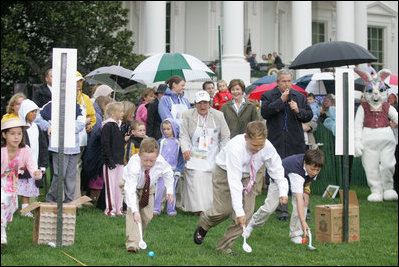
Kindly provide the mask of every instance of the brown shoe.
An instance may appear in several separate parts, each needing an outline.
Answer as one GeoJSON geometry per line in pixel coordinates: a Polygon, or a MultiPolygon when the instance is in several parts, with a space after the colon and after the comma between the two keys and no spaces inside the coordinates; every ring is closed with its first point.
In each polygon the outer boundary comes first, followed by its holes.
{"type": "Polygon", "coordinates": [[[127,252],[132,252],[136,253],[138,250],[138,248],[136,247],[129,247],[128,249],[127,247],[127,252]]]}

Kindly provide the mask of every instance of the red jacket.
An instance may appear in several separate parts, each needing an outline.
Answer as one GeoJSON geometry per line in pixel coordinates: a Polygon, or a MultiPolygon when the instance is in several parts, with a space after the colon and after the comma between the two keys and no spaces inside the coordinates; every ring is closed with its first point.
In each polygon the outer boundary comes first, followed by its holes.
{"type": "Polygon", "coordinates": [[[233,98],[231,94],[228,90],[227,90],[223,92],[219,92],[215,94],[213,99],[214,105],[213,107],[218,110],[220,110],[223,104],[224,104],[229,101],[233,98]],[[218,106],[215,104],[219,104],[218,106]]]}

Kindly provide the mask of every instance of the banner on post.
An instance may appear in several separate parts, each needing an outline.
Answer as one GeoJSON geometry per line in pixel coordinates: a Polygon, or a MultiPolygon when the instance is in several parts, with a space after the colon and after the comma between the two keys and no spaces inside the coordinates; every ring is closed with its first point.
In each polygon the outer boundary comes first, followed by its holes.
{"type": "Polygon", "coordinates": [[[75,147],[75,133],[76,107],[76,86],[77,64],[77,49],[65,48],[53,48],[52,71],[52,114],[51,143],[52,147],[59,147],[59,122],[60,102],[65,101],[64,138],[64,148],[70,148],[75,147]],[[66,86],[65,99],[60,99],[61,79],[61,54],[66,54],[67,61],[66,72],[66,86]]]}
{"type": "Polygon", "coordinates": [[[348,155],[354,155],[354,111],[355,107],[354,96],[354,73],[353,69],[346,69],[336,68],[335,77],[336,117],[336,134],[335,155],[344,155],[344,134],[348,131],[348,155]],[[346,109],[344,106],[344,90],[343,86],[344,78],[344,73],[348,73],[347,78],[347,83],[348,87],[347,90],[348,106],[346,109]],[[344,125],[344,117],[347,113],[348,117],[348,121],[347,125],[344,125]]]}

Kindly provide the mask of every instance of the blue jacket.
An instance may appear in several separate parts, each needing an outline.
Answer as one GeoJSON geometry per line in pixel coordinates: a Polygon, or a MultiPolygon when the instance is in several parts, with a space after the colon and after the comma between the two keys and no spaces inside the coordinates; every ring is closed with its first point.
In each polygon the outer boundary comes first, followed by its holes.
{"type": "Polygon", "coordinates": [[[308,175],[307,176],[304,168],[304,164],[303,157],[304,159],[304,154],[296,154],[288,157],[282,160],[282,164],[284,168],[284,176],[289,180],[288,174],[290,173],[294,173],[304,178],[305,180],[304,184],[307,184],[313,180],[315,178],[311,179],[308,175]]]}
{"type": "Polygon", "coordinates": [[[162,121],[166,119],[167,118],[173,118],[171,111],[172,104],[171,99],[174,104],[178,104],[182,103],[186,105],[189,110],[191,107],[190,103],[188,99],[184,97],[184,92],[180,95],[178,95],[168,88],[167,87],[165,94],[161,99],[159,103],[158,110],[160,116],[162,121]]]}
{"type": "Polygon", "coordinates": [[[313,103],[309,104],[309,106],[310,106],[313,113],[312,121],[316,121],[316,123],[320,114],[320,107],[318,103],[316,102],[313,103]]]}
{"type": "Polygon", "coordinates": [[[86,174],[89,178],[95,178],[100,172],[104,163],[102,157],[100,156],[102,152],[101,151],[101,128],[103,120],[103,114],[101,109],[96,102],[93,105],[96,112],[95,114],[96,118],[96,122],[92,130],[88,135],[87,145],[84,151],[84,156],[82,156],[82,169],[86,174]]]}
{"type": "Polygon", "coordinates": [[[175,173],[181,173],[184,163],[184,159],[179,155],[182,153],[179,153],[180,145],[178,137],[179,137],[179,129],[177,124],[171,119],[167,118],[161,123],[160,128],[163,137],[159,139],[158,142],[160,146],[160,153],[164,158],[171,166],[175,173]],[[164,134],[162,126],[165,121],[169,121],[171,123],[174,135],[174,138],[167,138],[164,134]]]}
{"type": "MultiPolygon", "coordinates": [[[[72,148],[68,148],[64,147],[64,154],[72,155],[80,153],[79,138],[79,134],[85,127],[85,118],[82,117],[80,106],[77,102],[76,105],[76,110],[75,133],[75,146],[72,148]]],[[[42,108],[35,121],[38,125],[43,131],[47,131],[48,127],[51,126],[51,111],[52,103],[51,101],[42,107],[42,108]]],[[[58,147],[51,147],[51,138],[49,138],[49,151],[58,153],[58,147]]]]}

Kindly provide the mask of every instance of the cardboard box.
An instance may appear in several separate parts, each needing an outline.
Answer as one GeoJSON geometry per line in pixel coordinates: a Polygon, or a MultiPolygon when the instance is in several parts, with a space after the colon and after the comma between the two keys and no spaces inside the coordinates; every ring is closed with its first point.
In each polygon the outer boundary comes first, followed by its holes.
{"type": "MultiPolygon", "coordinates": [[[[38,244],[47,244],[50,242],[56,243],[57,233],[57,203],[39,202],[35,202],[21,210],[21,214],[26,214],[30,211],[35,210],[34,214],[34,218],[33,241],[38,244]]],[[[68,246],[74,244],[75,236],[76,214],[76,207],[82,204],[91,200],[88,196],[84,196],[72,202],[63,205],[63,213],[62,242],[62,246],[68,246]]]]}
{"type": "MultiPolygon", "coordinates": [[[[343,242],[343,204],[336,204],[332,205],[319,205],[315,206],[315,219],[316,237],[316,241],[323,243],[339,243],[343,242]]],[[[356,192],[350,189],[349,193],[348,230],[348,241],[351,242],[359,241],[360,237],[359,220],[359,207],[356,192]]],[[[343,198],[343,190],[339,190],[341,201],[343,198]]]]}

